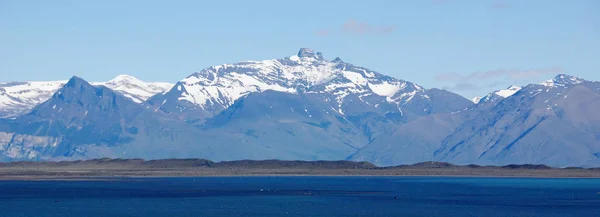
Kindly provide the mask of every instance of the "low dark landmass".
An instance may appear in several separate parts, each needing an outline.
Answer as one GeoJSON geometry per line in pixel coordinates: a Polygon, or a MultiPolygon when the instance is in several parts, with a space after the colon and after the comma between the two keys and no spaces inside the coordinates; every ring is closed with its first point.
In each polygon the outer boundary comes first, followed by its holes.
{"type": "Polygon", "coordinates": [[[498,166],[464,165],[457,165],[441,162],[426,162],[409,165],[404,165],[388,167],[380,167],[368,162],[336,161],[296,161],[264,160],[258,161],[250,160],[215,162],[202,159],[172,159],[154,160],[132,159],[110,159],[106,158],[80,161],[40,162],[18,162],[0,163],[0,179],[8,180],[89,179],[112,177],[153,177],[188,176],[471,176],[494,177],[553,177],[576,178],[600,178],[600,168],[554,168],[544,165],[534,165],[530,164],[498,166]]]}

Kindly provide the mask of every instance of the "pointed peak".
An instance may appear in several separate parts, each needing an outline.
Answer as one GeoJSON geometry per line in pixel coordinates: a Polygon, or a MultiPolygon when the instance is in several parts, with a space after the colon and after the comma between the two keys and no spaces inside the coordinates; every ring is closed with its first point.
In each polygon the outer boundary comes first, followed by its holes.
{"type": "Polygon", "coordinates": [[[308,48],[301,48],[298,53],[297,56],[301,58],[308,58],[323,59],[322,53],[321,52],[317,52],[315,53],[312,49],[308,48]]]}
{"type": "Polygon", "coordinates": [[[585,80],[581,78],[565,74],[559,74],[553,78],[554,81],[566,83],[573,83],[575,84],[584,82],[585,80]]]}
{"type": "Polygon", "coordinates": [[[87,86],[92,86],[88,82],[81,78],[76,76],[72,76],[74,77],[71,77],[65,86],[68,87],[72,87],[84,85],[87,86]]]}
{"type": "Polygon", "coordinates": [[[343,61],[340,57],[337,57],[331,62],[338,63],[344,62],[343,61]]]}
{"type": "Polygon", "coordinates": [[[586,80],[581,78],[565,74],[558,74],[558,75],[553,78],[553,79],[542,82],[542,85],[551,87],[558,86],[574,85],[586,82],[586,80]]]}

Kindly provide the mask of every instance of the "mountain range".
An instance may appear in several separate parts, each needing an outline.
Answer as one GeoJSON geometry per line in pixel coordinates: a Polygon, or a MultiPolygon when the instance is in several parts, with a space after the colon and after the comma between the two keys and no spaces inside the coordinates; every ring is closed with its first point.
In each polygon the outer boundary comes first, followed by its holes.
{"type": "Polygon", "coordinates": [[[461,164],[483,164],[500,165],[516,163],[545,164],[558,167],[579,166],[588,167],[600,165],[600,104],[600,83],[562,74],[542,83],[499,90],[473,101],[446,90],[430,89],[337,59],[326,60],[321,53],[304,48],[294,56],[261,61],[247,61],[210,67],[194,73],[174,84],[144,82],[130,76],[122,75],[108,82],[88,82],[76,76],[67,81],[45,82],[21,82],[0,84],[0,114],[5,118],[0,120],[0,161],[86,159],[99,157],[156,159],[161,158],[203,158],[216,161],[249,159],[314,160],[366,160],[381,166],[404,164],[435,160],[461,164]]]}
{"type": "MultiPolygon", "coordinates": [[[[60,81],[34,82],[20,82],[0,83],[0,117],[6,118],[15,117],[27,113],[36,106],[47,100],[67,82],[66,80],[58,80],[60,81]]],[[[126,75],[120,75],[106,82],[92,82],[92,84],[98,86],[102,85],[110,88],[139,103],[146,101],[149,97],[168,90],[174,85],[166,82],[144,82],[134,77],[126,75]]]]}

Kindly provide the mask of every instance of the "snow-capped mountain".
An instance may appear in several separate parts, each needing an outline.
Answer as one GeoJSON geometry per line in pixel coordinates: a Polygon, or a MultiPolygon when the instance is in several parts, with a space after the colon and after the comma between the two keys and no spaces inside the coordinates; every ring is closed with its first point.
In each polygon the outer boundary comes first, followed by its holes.
{"type": "Polygon", "coordinates": [[[118,75],[118,76],[106,82],[92,82],[93,85],[102,85],[112,89],[122,94],[128,98],[132,99],[135,103],[141,103],[145,101],[149,98],[159,93],[163,93],[173,87],[173,84],[165,82],[145,82],[136,78],[132,76],[126,75],[118,75]]]}
{"type": "MultiPolygon", "coordinates": [[[[0,84],[0,117],[14,117],[28,112],[34,107],[49,99],[54,93],[64,85],[68,81],[64,80],[62,81],[46,81],[18,82],[6,83],[0,84]]],[[[164,92],[174,85],[162,82],[144,82],[131,76],[125,75],[120,75],[109,81],[105,82],[92,82],[93,85],[103,85],[115,90],[138,103],[141,103],[153,95],[164,92]]]]}
{"type": "Polygon", "coordinates": [[[0,117],[13,117],[28,112],[35,106],[47,100],[59,89],[67,82],[65,81],[49,81],[47,82],[16,82],[0,84],[0,117]]]}
{"type": "Polygon", "coordinates": [[[380,137],[350,157],[351,160],[368,161],[380,165],[389,165],[408,164],[426,161],[442,161],[460,164],[484,164],[497,165],[530,163],[557,166],[583,166],[587,167],[600,165],[600,115],[595,111],[600,110],[600,83],[587,81],[583,79],[566,75],[559,75],[541,84],[527,85],[514,93],[506,98],[493,93],[488,96],[488,100],[463,111],[425,116],[401,126],[391,134],[380,137]]]}
{"type": "Polygon", "coordinates": [[[512,85],[508,87],[508,88],[495,91],[483,97],[476,97],[472,98],[472,101],[476,104],[483,102],[494,101],[494,100],[507,98],[511,96],[517,92],[522,89],[522,87],[513,85],[512,85]]]}
{"type": "Polygon", "coordinates": [[[486,112],[462,123],[454,132],[444,139],[439,150],[435,152],[435,159],[463,164],[467,163],[492,164],[524,163],[543,164],[555,166],[600,166],[600,116],[597,112],[600,108],[600,83],[588,81],[572,76],[562,74],[540,84],[529,84],[513,95],[501,101],[486,112]]]}
{"type": "Polygon", "coordinates": [[[377,111],[381,113],[398,113],[402,116],[421,115],[459,109],[469,104],[468,100],[455,94],[438,90],[430,90],[409,82],[384,75],[362,67],[355,66],[338,58],[332,61],[325,60],[320,52],[315,53],[312,49],[303,48],[295,55],[283,58],[260,61],[250,61],[214,66],[193,74],[177,83],[169,92],[149,98],[148,104],[153,108],[189,121],[192,119],[201,120],[212,117],[230,106],[238,99],[254,92],[274,91],[295,94],[311,94],[328,104],[328,109],[342,115],[353,112],[357,107],[351,105],[360,102],[361,111],[366,110],[377,111]],[[441,101],[447,101],[448,108],[442,108],[434,105],[432,98],[440,94],[448,94],[448,99],[437,99],[441,101]]]}
{"type": "MultiPolygon", "coordinates": [[[[36,106],[31,112],[13,119],[0,119],[0,160],[32,160],[55,159],[73,159],[107,157],[141,157],[154,158],[167,157],[174,152],[183,153],[182,149],[193,150],[193,147],[184,147],[183,144],[188,144],[193,137],[199,135],[198,130],[183,123],[165,118],[158,113],[146,109],[141,105],[107,87],[100,85],[92,85],[79,77],[73,77],[46,101],[36,106]]],[[[227,141],[226,137],[220,141],[227,141]]]]}

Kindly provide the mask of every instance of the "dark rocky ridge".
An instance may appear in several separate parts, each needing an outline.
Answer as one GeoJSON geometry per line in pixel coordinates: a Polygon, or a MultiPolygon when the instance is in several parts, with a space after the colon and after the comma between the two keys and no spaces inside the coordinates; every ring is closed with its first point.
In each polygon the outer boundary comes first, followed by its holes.
{"type": "Polygon", "coordinates": [[[359,175],[372,176],[480,176],[541,177],[600,177],[600,168],[554,168],[544,165],[530,165],[532,164],[498,166],[458,165],[442,162],[425,162],[409,165],[402,165],[390,167],[378,167],[368,162],[336,161],[297,161],[263,160],[257,161],[249,160],[216,162],[202,159],[168,159],[154,160],[132,159],[115,159],[104,158],[80,161],[34,162],[25,161],[5,163],[0,163],[0,179],[18,180],[29,179],[93,179],[105,177],[154,177],[177,176],[294,176],[299,175],[322,176],[355,176],[359,175]]]}

